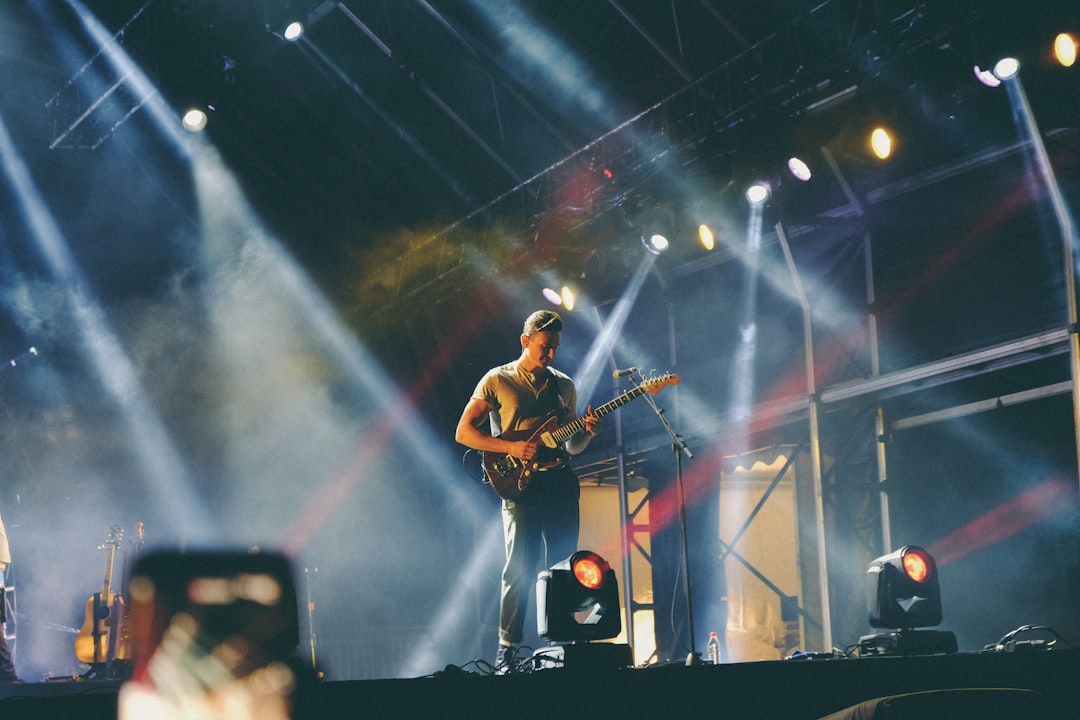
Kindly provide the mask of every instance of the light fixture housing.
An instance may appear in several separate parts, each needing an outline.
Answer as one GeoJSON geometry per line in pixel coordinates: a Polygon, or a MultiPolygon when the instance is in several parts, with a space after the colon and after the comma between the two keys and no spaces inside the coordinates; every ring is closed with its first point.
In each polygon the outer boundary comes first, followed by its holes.
{"type": "Polygon", "coordinates": [[[921,547],[911,545],[903,547],[870,563],[867,572],[868,621],[871,626],[877,628],[911,628],[937,626],[942,620],[940,593],[936,564],[931,555],[921,547]]]}
{"type": "Polygon", "coordinates": [[[875,628],[895,628],[889,632],[864,636],[860,640],[860,655],[907,655],[949,653],[958,651],[956,637],[952,632],[920,629],[939,625],[942,619],[942,613],[937,566],[931,554],[919,546],[909,545],[871,561],[867,570],[868,623],[875,628]]]}
{"type": "Polygon", "coordinates": [[[670,244],[666,236],[658,233],[654,233],[647,236],[643,235],[641,239],[643,246],[647,252],[654,255],[658,255],[667,250],[670,244]]]}
{"type": "Polygon", "coordinates": [[[615,638],[622,630],[618,585],[614,572],[607,561],[593,551],[581,550],[539,574],[537,582],[537,629],[540,636],[552,642],[583,642],[615,638]]]}

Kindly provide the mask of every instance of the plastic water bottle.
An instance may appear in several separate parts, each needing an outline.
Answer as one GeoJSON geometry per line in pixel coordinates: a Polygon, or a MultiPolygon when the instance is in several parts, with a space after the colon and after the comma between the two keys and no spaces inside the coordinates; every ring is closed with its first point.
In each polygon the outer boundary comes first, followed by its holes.
{"type": "Polygon", "coordinates": [[[720,664],[720,643],[717,632],[714,631],[710,633],[707,646],[707,656],[710,664],[720,664]]]}

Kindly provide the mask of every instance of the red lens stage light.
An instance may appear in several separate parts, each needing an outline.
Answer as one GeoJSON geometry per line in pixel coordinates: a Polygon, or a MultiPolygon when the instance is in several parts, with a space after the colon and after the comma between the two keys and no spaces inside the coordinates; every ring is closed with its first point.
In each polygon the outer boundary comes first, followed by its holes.
{"type": "Polygon", "coordinates": [[[574,576],[584,587],[594,590],[600,588],[604,582],[604,575],[608,568],[608,563],[593,552],[576,554],[572,560],[574,576]]]}
{"type": "Polygon", "coordinates": [[[585,642],[616,637],[621,632],[621,616],[618,583],[609,563],[596,553],[588,550],[581,550],[539,574],[537,582],[537,629],[540,636],[552,642],[585,642]]]}
{"type": "Polygon", "coordinates": [[[902,563],[905,571],[909,578],[919,583],[924,583],[928,581],[932,573],[932,560],[927,553],[920,548],[910,546],[902,556],[902,563]]]}
{"type": "Polygon", "coordinates": [[[904,546],[898,550],[874,560],[868,568],[867,594],[870,626],[881,628],[904,628],[931,627],[940,623],[942,618],[939,588],[935,562],[927,551],[917,546],[904,546]]]}

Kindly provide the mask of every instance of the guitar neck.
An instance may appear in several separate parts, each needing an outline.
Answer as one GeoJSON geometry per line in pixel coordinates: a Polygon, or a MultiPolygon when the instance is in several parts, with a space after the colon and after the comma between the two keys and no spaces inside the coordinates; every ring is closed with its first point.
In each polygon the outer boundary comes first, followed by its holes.
{"type": "Polygon", "coordinates": [[[109,545],[107,551],[105,569],[101,594],[103,597],[107,597],[111,592],[111,583],[115,558],[116,545],[109,545]]]}
{"type": "MultiPolygon", "coordinates": [[[[647,389],[643,386],[638,386],[605,404],[593,409],[591,415],[599,418],[615,410],[643,394],[647,389]]],[[[578,418],[552,432],[552,438],[560,444],[584,429],[585,425],[582,418],[578,418]]]]}

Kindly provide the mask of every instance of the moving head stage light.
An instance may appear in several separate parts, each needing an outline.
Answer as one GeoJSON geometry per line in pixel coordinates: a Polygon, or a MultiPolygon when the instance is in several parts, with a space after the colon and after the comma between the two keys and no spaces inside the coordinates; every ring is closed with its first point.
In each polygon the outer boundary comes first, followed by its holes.
{"type": "Polygon", "coordinates": [[[933,557],[919,546],[904,546],[898,550],[873,560],[867,570],[868,623],[874,628],[895,628],[891,632],[864,636],[860,640],[860,655],[913,655],[957,652],[957,642],[954,634],[948,631],[922,630],[915,629],[935,626],[941,623],[942,613],[937,568],[933,557]]]}

